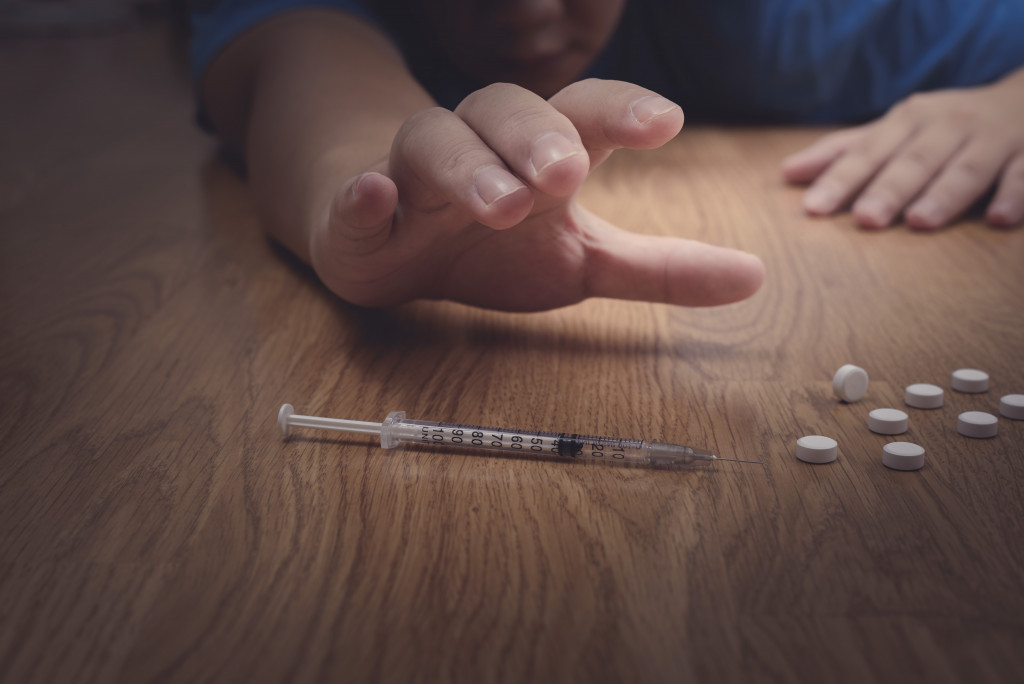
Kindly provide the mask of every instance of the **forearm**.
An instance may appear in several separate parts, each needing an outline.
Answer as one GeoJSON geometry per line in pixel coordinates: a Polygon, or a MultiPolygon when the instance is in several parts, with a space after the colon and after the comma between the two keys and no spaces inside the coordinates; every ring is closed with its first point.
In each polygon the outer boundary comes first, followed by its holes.
{"type": "Polygon", "coordinates": [[[409,115],[435,104],[408,72],[399,53],[386,37],[365,22],[339,12],[312,10],[291,13],[269,21],[232,44],[211,66],[203,85],[205,107],[225,142],[244,149],[254,200],[268,232],[302,259],[309,261],[309,230],[343,181],[372,167],[382,170],[396,132],[409,115]]]}

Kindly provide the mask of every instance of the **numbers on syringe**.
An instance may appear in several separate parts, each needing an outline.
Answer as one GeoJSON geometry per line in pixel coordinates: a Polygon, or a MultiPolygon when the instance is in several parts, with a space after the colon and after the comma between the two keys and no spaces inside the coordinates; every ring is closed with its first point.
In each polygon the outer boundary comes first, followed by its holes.
{"type": "Polygon", "coordinates": [[[560,451],[560,441],[556,438],[547,438],[526,434],[486,433],[482,431],[445,426],[424,426],[420,428],[421,441],[429,443],[448,443],[459,446],[488,447],[501,449],[505,448],[522,451],[528,448],[530,452],[538,453],[549,452],[557,455],[560,451]]]}
{"type": "MultiPolygon", "coordinates": [[[[596,459],[603,458],[607,455],[605,451],[605,444],[598,443],[590,445],[591,451],[591,457],[596,459]]],[[[625,459],[625,453],[620,451],[612,450],[610,456],[614,459],[625,459]]]]}
{"type": "MultiPolygon", "coordinates": [[[[543,438],[534,436],[529,438],[529,443],[527,443],[525,435],[513,434],[509,439],[508,445],[511,450],[524,450],[527,446],[531,452],[543,452],[545,441],[543,438]]],[[[501,448],[505,446],[505,434],[491,434],[492,440],[491,445],[497,448],[501,448]]],[[[549,450],[553,453],[558,453],[557,441],[549,450]]]]}

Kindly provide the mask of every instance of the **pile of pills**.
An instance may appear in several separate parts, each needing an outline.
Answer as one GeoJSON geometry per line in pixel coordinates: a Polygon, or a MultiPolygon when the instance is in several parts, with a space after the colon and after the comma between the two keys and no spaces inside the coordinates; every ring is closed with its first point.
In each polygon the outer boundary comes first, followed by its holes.
{"type": "MultiPolygon", "coordinates": [[[[854,404],[866,394],[869,382],[868,373],[854,364],[845,364],[837,370],[833,378],[833,391],[841,401],[854,404]]],[[[886,467],[896,470],[917,470],[924,466],[925,448],[912,442],[896,441],[883,446],[882,462],[886,467]]],[[[838,445],[835,439],[820,435],[808,435],[797,440],[796,457],[802,461],[819,464],[836,461],[838,454],[838,445]]],[[[965,411],[957,416],[957,432],[964,436],[979,439],[994,437],[998,432],[998,417],[983,411],[965,411]]],[[[909,430],[909,416],[905,411],[892,408],[877,408],[868,413],[868,428],[873,432],[884,435],[901,435],[909,430]]],[[[904,398],[906,405],[913,408],[927,410],[937,409],[943,406],[944,390],[939,386],[923,383],[906,386],[904,398]]],[[[989,391],[989,376],[985,372],[975,369],[958,369],[951,374],[951,389],[962,393],[979,394],[989,391]]],[[[1024,394],[1007,394],[1000,399],[999,411],[1002,416],[1015,420],[1024,420],[1024,394]]]]}

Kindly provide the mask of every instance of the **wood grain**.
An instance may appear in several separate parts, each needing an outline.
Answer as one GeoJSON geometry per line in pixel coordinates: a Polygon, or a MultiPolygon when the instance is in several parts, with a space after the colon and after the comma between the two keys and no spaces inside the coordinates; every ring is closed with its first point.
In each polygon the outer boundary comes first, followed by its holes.
{"type": "Polygon", "coordinates": [[[1024,393],[1024,230],[994,230],[971,218],[938,234],[858,230],[847,216],[815,221],[800,212],[799,191],[779,183],[777,160],[820,134],[812,130],[690,128],[661,151],[618,154],[589,181],[580,198],[589,208],[631,230],[693,238],[753,250],[769,268],[765,288],[748,302],[709,310],[599,300],[540,315],[502,314],[433,301],[372,312],[341,303],[261,235],[243,183],[217,158],[215,145],[193,125],[189,87],[158,27],[91,37],[0,41],[0,398],[0,677],[4,682],[623,681],[999,682],[1024,680],[1024,423],[1001,419],[997,438],[973,441],[955,434],[958,411],[995,409],[1002,393],[1024,393]],[[386,452],[362,439],[301,433],[284,442],[275,428],[276,409],[287,400],[305,412],[377,421],[398,408],[417,418],[650,438],[707,445],[721,455],[761,460],[764,468],[730,463],[675,473],[416,450],[386,452]],[[917,473],[890,472],[879,462],[885,438],[865,428],[870,408],[902,405],[902,387],[915,381],[944,385],[959,366],[984,368],[993,384],[983,396],[949,392],[940,411],[911,411],[909,439],[927,447],[927,466],[917,473]],[[873,378],[868,396],[856,405],[839,404],[831,394],[831,375],[843,363],[862,364],[873,378]],[[817,432],[840,441],[839,461],[814,467],[792,457],[796,438],[817,432]]]}

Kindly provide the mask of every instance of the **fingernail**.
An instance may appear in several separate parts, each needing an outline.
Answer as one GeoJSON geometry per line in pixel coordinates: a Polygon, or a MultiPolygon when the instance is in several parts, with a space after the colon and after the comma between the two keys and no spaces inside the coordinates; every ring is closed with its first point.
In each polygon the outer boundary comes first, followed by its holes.
{"type": "Polygon", "coordinates": [[[867,224],[871,227],[875,227],[879,228],[888,226],[892,219],[893,212],[887,202],[877,197],[867,197],[858,201],[854,207],[853,212],[860,221],[867,224]]]}
{"type": "Polygon", "coordinates": [[[989,221],[998,225],[1010,225],[1019,221],[1024,213],[1024,209],[1019,203],[1009,199],[1003,199],[992,204],[987,213],[989,221]]]}
{"type": "Polygon", "coordinates": [[[919,227],[937,227],[942,221],[941,208],[931,199],[925,198],[915,203],[912,207],[907,210],[906,215],[909,222],[915,224],[919,227]]]}
{"type": "Polygon", "coordinates": [[[358,194],[358,189],[363,181],[367,174],[363,173],[356,177],[350,186],[348,190],[348,199],[355,199],[358,194]]]}
{"type": "Polygon", "coordinates": [[[548,133],[537,139],[532,146],[530,156],[535,175],[538,175],[550,166],[580,153],[579,147],[560,134],[556,133],[548,133]]]}
{"type": "Polygon", "coordinates": [[[487,165],[477,169],[474,175],[474,183],[476,191],[485,204],[489,206],[501,199],[525,187],[517,178],[501,167],[496,165],[487,165]]]}
{"type": "Polygon", "coordinates": [[[815,214],[828,214],[833,212],[837,207],[839,200],[838,195],[830,188],[823,186],[813,186],[805,192],[804,201],[804,208],[809,212],[815,214]]]}
{"type": "Polygon", "coordinates": [[[663,97],[655,95],[649,95],[641,98],[635,101],[630,105],[630,109],[633,116],[639,123],[645,124],[657,117],[679,108],[675,103],[663,97]]]}

